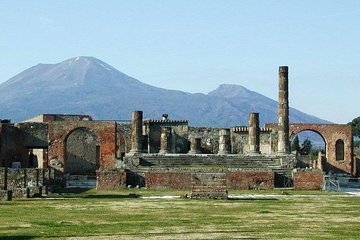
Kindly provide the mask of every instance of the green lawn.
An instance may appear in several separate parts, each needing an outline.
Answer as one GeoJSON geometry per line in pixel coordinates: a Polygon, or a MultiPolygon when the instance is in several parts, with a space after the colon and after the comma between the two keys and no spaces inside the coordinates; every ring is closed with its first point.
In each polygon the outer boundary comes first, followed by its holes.
{"type": "Polygon", "coordinates": [[[0,202],[0,239],[46,239],[50,238],[63,239],[173,239],[237,239],[241,238],[264,239],[276,239],[280,238],[293,239],[360,239],[360,198],[345,195],[320,192],[268,191],[232,191],[230,195],[259,194],[274,194],[280,196],[269,199],[215,200],[194,200],[182,198],[174,199],[142,199],[141,196],[184,195],[190,191],[176,191],[131,189],[133,190],[109,191],[98,192],[91,190],[86,192],[70,193],[64,194],[53,199],[38,199],[16,200],[9,202],[0,202]]]}

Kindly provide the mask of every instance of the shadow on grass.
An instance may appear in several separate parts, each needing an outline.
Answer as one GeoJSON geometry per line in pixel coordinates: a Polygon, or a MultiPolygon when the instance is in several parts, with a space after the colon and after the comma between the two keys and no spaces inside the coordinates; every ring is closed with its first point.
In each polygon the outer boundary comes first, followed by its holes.
{"type": "Polygon", "coordinates": [[[38,237],[39,236],[0,236],[0,239],[3,240],[25,240],[34,239],[38,237]]]}
{"type": "Polygon", "coordinates": [[[110,194],[99,194],[89,195],[83,196],[83,198],[87,198],[100,199],[119,199],[136,198],[140,198],[141,196],[142,195],[134,194],[131,193],[127,195],[110,194]]]}
{"type": "Polygon", "coordinates": [[[256,197],[252,198],[250,197],[248,198],[229,198],[226,200],[233,201],[257,201],[261,200],[262,201],[277,201],[280,199],[276,198],[266,198],[258,197],[254,198],[256,197]]]}

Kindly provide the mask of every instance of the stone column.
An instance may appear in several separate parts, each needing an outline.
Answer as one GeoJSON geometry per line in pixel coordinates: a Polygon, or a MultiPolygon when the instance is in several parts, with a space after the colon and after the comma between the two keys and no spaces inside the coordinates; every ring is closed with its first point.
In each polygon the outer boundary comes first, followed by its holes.
{"type": "Polygon", "coordinates": [[[136,111],[132,112],[132,119],[131,138],[131,148],[130,153],[138,153],[142,152],[142,132],[143,116],[143,112],[141,111],[136,111]]]}
{"type": "Polygon", "coordinates": [[[161,128],[160,145],[160,149],[159,154],[165,154],[170,153],[171,149],[170,142],[171,131],[171,127],[163,127],[161,128]]]}
{"type": "Polygon", "coordinates": [[[219,132],[219,149],[218,154],[222,155],[227,154],[231,153],[230,152],[231,139],[230,138],[230,129],[220,129],[219,132]]]}
{"type": "Polygon", "coordinates": [[[193,137],[192,139],[191,137],[190,146],[190,151],[187,153],[192,154],[200,154],[201,152],[201,138],[197,138],[193,137]]]}
{"type": "Polygon", "coordinates": [[[249,152],[250,153],[260,154],[260,137],[259,118],[259,113],[250,113],[249,116],[248,138],[249,152]]]}
{"type": "Polygon", "coordinates": [[[279,100],[278,117],[278,153],[290,154],[289,128],[289,112],[288,89],[288,67],[286,66],[280,66],[279,69],[279,97],[278,102],[279,100]]]}

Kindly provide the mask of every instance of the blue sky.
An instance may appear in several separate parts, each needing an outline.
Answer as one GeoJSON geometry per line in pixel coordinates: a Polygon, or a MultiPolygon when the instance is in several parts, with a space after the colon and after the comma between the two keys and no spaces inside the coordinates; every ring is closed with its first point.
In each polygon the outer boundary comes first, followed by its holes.
{"type": "Polygon", "coordinates": [[[276,1],[206,0],[122,1],[77,1],[73,0],[45,1],[31,1],[1,0],[0,5],[0,83],[28,68],[39,63],[56,63],[75,56],[94,56],[108,63],[121,71],[146,83],[160,87],[185,91],[207,93],[222,83],[238,84],[277,100],[277,83],[278,65],[288,65],[290,73],[290,102],[291,106],[310,114],[338,123],[346,123],[360,115],[359,101],[360,79],[360,1],[337,1],[333,0],[321,1],[276,1]]]}

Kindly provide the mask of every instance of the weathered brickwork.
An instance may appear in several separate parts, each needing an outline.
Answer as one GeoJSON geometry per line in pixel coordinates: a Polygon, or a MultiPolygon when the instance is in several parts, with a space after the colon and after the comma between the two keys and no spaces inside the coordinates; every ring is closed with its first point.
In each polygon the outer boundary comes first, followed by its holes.
{"type": "Polygon", "coordinates": [[[182,189],[190,189],[192,185],[191,184],[191,173],[189,172],[146,172],[145,175],[145,186],[149,188],[163,188],[182,189]]]}
{"type": "Polygon", "coordinates": [[[66,149],[66,142],[69,135],[73,131],[77,129],[82,128],[88,129],[94,133],[99,139],[100,145],[100,160],[99,165],[103,168],[113,168],[116,162],[115,158],[116,150],[116,123],[114,122],[79,121],[73,122],[67,121],[69,122],[50,122],[48,128],[49,142],[49,146],[48,155],[49,161],[55,159],[59,162],[64,166],[62,171],[66,172],[66,158],[64,149],[66,149]]]}
{"type": "Polygon", "coordinates": [[[192,180],[192,187],[191,198],[198,199],[228,199],[227,185],[226,176],[226,172],[218,171],[206,171],[200,170],[192,172],[191,176],[192,180]]]}
{"type": "Polygon", "coordinates": [[[116,169],[101,169],[96,172],[97,176],[97,184],[96,188],[99,189],[113,190],[118,189],[122,189],[126,187],[127,174],[124,170],[116,169]]]}
{"type": "Polygon", "coordinates": [[[270,171],[258,171],[254,170],[252,171],[245,171],[229,172],[227,175],[227,184],[228,188],[235,189],[273,189],[275,186],[275,176],[274,172],[270,171]]]}
{"type": "Polygon", "coordinates": [[[324,175],[322,171],[318,170],[311,170],[302,169],[298,170],[294,170],[293,175],[294,189],[297,190],[321,190],[323,186],[324,180],[324,175]]]}
{"type": "MultiPolygon", "coordinates": [[[[356,175],[356,171],[354,167],[353,158],[352,131],[352,125],[332,124],[290,124],[289,131],[290,139],[292,139],[299,133],[305,131],[312,131],[317,133],[322,136],[326,144],[326,161],[323,167],[326,172],[330,170],[334,172],[343,172],[351,174],[356,175]],[[344,160],[336,160],[336,144],[337,140],[342,140],[344,143],[344,160]]],[[[279,125],[273,124],[266,124],[266,128],[277,129],[279,125]]]]}

